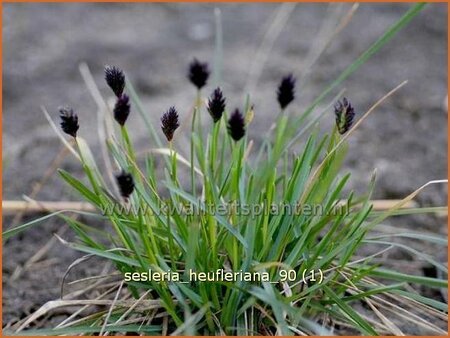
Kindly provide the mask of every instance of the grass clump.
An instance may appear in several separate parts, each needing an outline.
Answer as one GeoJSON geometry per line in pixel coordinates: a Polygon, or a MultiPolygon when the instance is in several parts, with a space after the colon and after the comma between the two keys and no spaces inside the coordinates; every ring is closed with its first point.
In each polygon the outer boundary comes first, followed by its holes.
{"type": "MultiPolygon", "coordinates": [[[[258,117],[249,100],[241,107],[231,109],[226,104],[226,93],[216,87],[205,106],[203,89],[209,78],[208,64],[193,60],[187,76],[196,88],[192,111],[189,146],[177,147],[175,143],[180,122],[177,110],[173,106],[162,115],[160,133],[148,122],[137,95],[121,69],[112,65],[105,68],[105,79],[116,96],[116,103],[109,115],[117,121],[115,130],[105,139],[109,160],[117,172],[114,184],[105,181],[87,144],[78,134],[78,117],[69,107],[62,110],[62,129],[74,139],[75,148],[67,144],[81,162],[88,181],[83,182],[64,170],[59,170],[60,176],[87,201],[93,204],[112,227],[106,230],[63,216],[77,234],[78,242],[65,244],[74,249],[110,260],[123,277],[117,284],[116,295],[107,311],[85,317],[75,323],[46,331],[50,334],[124,332],[216,335],[331,334],[339,327],[350,332],[368,335],[403,333],[390,313],[400,305],[408,315],[398,317],[439,334],[439,327],[418,317],[418,309],[431,316],[444,317],[444,304],[416,293],[409,284],[421,284],[437,288],[447,287],[447,280],[403,274],[380,267],[371,261],[395,245],[386,239],[368,237],[368,232],[415,196],[417,191],[396,206],[384,212],[374,211],[370,202],[375,180],[374,174],[365,194],[343,193],[351,175],[340,173],[348,148],[347,137],[373,109],[362,115],[345,97],[335,105],[336,127],[324,134],[319,132],[317,118],[308,127],[307,118],[324,97],[385,43],[424,6],[417,4],[353,64],[300,115],[290,112],[295,95],[295,78],[291,75],[284,77],[274,95],[279,100],[280,112],[274,119],[268,138],[256,149],[248,135],[252,120],[258,117]],[[158,149],[143,159],[137,156],[130,139],[126,122],[133,110],[140,112],[158,149]],[[381,245],[383,249],[372,255],[356,259],[356,251],[368,243],[381,245]],[[119,299],[125,286],[134,301],[126,302],[119,299]],[[163,173],[155,169],[156,156],[164,162],[163,173]],[[292,151],[292,144],[301,140],[303,144],[298,154],[292,151]],[[181,175],[191,178],[187,185],[180,184],[181,175]],[[355,310],[354,304],[365,304],[366,311],[355,310]],[[209,115],[211,123],[201,124],[201,117],[209,115]],[[189,148],[189,160],[179,154],[189,148]],[[355,111],[361,118],[355,124],[355,111]]],[[[7,238],[33,224],[26,224],[3,234],[7,238]]],[[[375,103],[374,108],[398,88],[375,103]]],[[[446,274],[446,267],[432,263],[446,274]]]]}

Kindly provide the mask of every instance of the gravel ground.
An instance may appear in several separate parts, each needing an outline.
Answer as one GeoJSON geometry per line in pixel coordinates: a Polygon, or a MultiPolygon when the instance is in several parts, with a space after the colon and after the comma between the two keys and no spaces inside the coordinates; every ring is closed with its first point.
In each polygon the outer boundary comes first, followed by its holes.
{"type": "MultiPolygon", "coordinates": [[[[3,4],[3,199],[20,199],[23,194],[29,194],[33,185],[40,179],[61,146],[38,107],[45,105],[57,122],[57,107],[68,103],[78,112],[81,124],[80,133],[93,147],[95,154],[99,151],[96,130],[95,105],[77,69],[80,62],[87,62],[103,94],[107,97],[112,94],[104,84],[102,71],[105,64],[116,64],[123,68],[141,96],[151,118],[156,122],[163,111],[175,104],[186,117],[195,93],[185,77],[187,64],[194,56],[212,62],[214,41],[214,6],[206,4],[3,4]]],[[[345,166],[353,174],[349,185],[359,191],[365,188],[374,167],[379,171],[375,198],[401,198],[429,180],[446,178],[447,174],[447,109],[444,103],[447,92],[447,4],[431,4],[386,46],[342,85],[360,115],[379,98],[402,81],[408,80],[408,84],[372,114],[350,139],[350,154],[345,166]]],[[[361,4],[349,24],[337,35],[312,69],[307,68],[309,51],[319,39],[325,20],[330,23],[336,11],[348,11],[351,5],[299,4],[291,11],[288,20],[268,55],[257,84],[251,92],[257,113],[249,134],[258,142],[263,138],[276,110],[275,89],[281,76],[290,71],[298,77],[305,75],[299,89],[298,98],[292,108],[293,112],[302,110],[332,80],[407,10],[408,4],[361,4]]],[[[3,252],[3,323],[22,317],[46,301],[58,297],[62,272],[78,255],[55,244],[35,268],[29,269],[13,282],[10,278],[16,268],[21,265],[50,239],[51,233],[61,228],[61,222],[51,221],[6,243],[3,252]]],[[[259,46],[278,9],[275,4],[220,4],[223,21],[224,42],[223,61],[223,87],[231,106],[241,105],[248,80],[247,75],[259,46]]],[[[72,199],[73,195],[54,174],[37,197],[43,200],[72,199]]],[[[402,221],[406,226],[446,234],[446,218],[416,217],[402,221]]],[[[447,185],[429,187],[418,199],[421,205],[444,205],[447,199],[447,185]]],[[[151,147],[139,118],[132,115],[129,120],[134,142],[140,150],[151,147]]],[[[60,166],[72,172],[80,172],[76,162],[67,157],[60,166]]],[[[89,275],[89,267],[84,267],[75,276],[89,275]]],[[[4,229],[9,227],[11,219],[4,216],[4,229]]],[[[332,125],[332,111],[324,126],[332,125]]],[[[209,93],[213,88],[211,84],[205,89],[209,93]]],[[[442,254],[439,260],[446,261],[446,255],[442,254]]]]}

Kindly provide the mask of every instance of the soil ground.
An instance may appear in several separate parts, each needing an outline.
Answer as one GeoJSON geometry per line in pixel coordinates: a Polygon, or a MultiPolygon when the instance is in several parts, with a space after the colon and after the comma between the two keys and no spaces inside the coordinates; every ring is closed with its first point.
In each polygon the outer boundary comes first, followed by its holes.
{"type": "MultiPolygon", "coordinates": [[[[99,153],[95,105],[79,74],[78,66],[81,61],[88,64],[103,94],[107,97],[112,94],[103,82],[103,65],[108,64],[120,65],[134,84],[152,120],[157,123],[162,112],[172,105],[178,106],[182,116],[187,116],[195,92],[186,79],[186,67],[193,57],[212,62],[214,46],[214,6],[206,4],[3,4],[3,196],[5,200],[18,199],[31,191],[62,147],[40,111],[40,105],[45,105],[57,122],[57,106],[69,104],[78,112],[81,124],[80,134],[92,145],[95,153],[99,153]]],[[[342,85],[360,116],[379,98],[402,81],[408,80],[408,84],[373,113],[350,139],[350,153],[345,165],[352,175],[349,185],[360,192],[365,188],[373,169],[377,168],[378,179],[375,198],[402,198],[429,180],[446,178],[447,174],[447,108],[444,103],[447,93],[447,4],[429,4],[419,16],[342,85]]],[[[258,142],[263,138],[276,110],[275,89],[281,76],[290,72],[306,80],[299,84],[298,96],[291,110],[300,112],[328,84],[408,9],[408,4],[361,4],[349,24],[337,35],[312,69],[307,68],[308,53],[317,41],[325,21],[331,22],[335,11],[348,11],[351,5],[297,4],[268,55],[256,87],[250,92],[257,112],[249,134],[258,142]]],[[[56,243],[32,266],[13,278],[14,272],[50,240],[53,234],[64,226],[61,221],[51,220],[5,243],[3,253],[3,325],[21,318],[49,300],[58,297],[61,277],[69,264],[80,255],[56,243]]],[[[223,86],[230,106],[242,105],[247,76],[259,46],[279,7],[273,4],[220,4],[224,33],[223,68],[223,86]]],[[[446,218],[434,216],[421,216],[412,218],[396,218],[397,224],[416,230],[424,230],[443,235],[447,233],[446,218]]],[[[37,195],[37,199],[54,201],[76,199],[55,173],[37,195]]],[[[418,198],[419,205],[445,205],[447,200],[447,185],[429,187],[418,198]]],[[[129,121],[133,139],[139,150],[151,148],[139,117],[131,115],[129,121]]],[[[71,279],[87,276],[101,268],[102,262],[96,264],[83,264],[71,275],[71,279]]],[[[60,166],[70,172],[79,173],[81,168],[68,156],[60,166]]],[[[3,217],[3,229],[10,228],[12,217],[3,217]]],[[[417,249],[436,254],[435,249],[418,245],[417,249]]],[[[447,262],[446,253],[438,254],[440,262],[447,262]]],[[[325,127],[334,123],[331,111],[325,127]]],[[[392,259],[415,260],[401,255],[392,259]]],[[[70,239],[72,234],[68,230],[63,236],[70,239]]],[[[213,88],[211,84],[205,89],[209,93],[213,88]]]]}

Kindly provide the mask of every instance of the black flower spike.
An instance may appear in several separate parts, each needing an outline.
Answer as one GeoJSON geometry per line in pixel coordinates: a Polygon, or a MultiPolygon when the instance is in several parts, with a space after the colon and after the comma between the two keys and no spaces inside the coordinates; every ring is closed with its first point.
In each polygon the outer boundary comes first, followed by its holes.
{"type": "Polygon", "coordinates": [[[118,98],[114,107],[113,111],[115,120],[122,126],[124,125],[128,117],[130,112],[130,108],[129,97],[125,94],[124,94],[118,98]]]}
{"type": "Polygon", "coordinates": [[[175,108],[176,107],[170,107],[168,111],[164,113],[161,119],[161,126],[162,130],[166,137],[169,142],[173,139],[173,136],[175,131],[179,126],[179,119],[178,114],[175,108]]]}
{"type": "Polygon", "coordinates": [[[124,90],[125,84],[125,76],[122,70],[115,66],[111,66],[107,65],[104,70],[105,72],[105,79],[110,88],[111,88],[117,97],[120,98],[124,90]]]}
{"type": "Polygon", "coordinates": [[[61,121],[61,127],[64,132],[74,137],[75,138],[78,130],[79,128],[78,120],[78,116],[74,113],[72,108],[68,107],[61,107],[59,109],[61,121]]]}
{"type": "Polygon", "coordinates": [[[342,134],[346,133],[351,127],[353,123],[355,114],[354,109],[350,102],[344,97],[342,101],[343,102],[339,101],[334,105],[336,121],[337,128],[339,133],[342,134]]]}
{"type": "Polygon", "coordinates": [[[131,174],[124,171],[123,171],[118,175],[116,177],[117,183],[119,187],[120,192],[123,198],[128,198],[132,193],[135,187],[133,178],[131,174]]]}
{"type": "Polygon", "coordinates": [[[240,109],[236,109],[229,119],[228,122],[228,131],[230,135],[235,141],[239,141],[245,134],[245,122],[244,117],[239,110],[240,109]]]}
{"type": "Polygon", "coordinates": [[[277,98],[280,106],[283,110],[293,101],[295,97],[294,93],[295,85],[295,81],[296,81],[292,74],[289,75],[284,77],[281,82],[278,88],[277,94],[277,98]]]}
{"type": "Polygon", "coordinates": [[[219,87],[214,90],[214,91],[208,101],[207,109],[213,119],[214,123],[218,122],[222,116],[223,113],[225,109],[225,99],[222,92],[220,88],[219,87]]]}
{"type": "Polygon", "coordinates": [[[194,58],[189,67],[189,71],[188,76],[190,81],[199,89],[200,89],[206,85],[209,75],[209,73],[208,64],[199,62],[198,60],[194,58]]]}

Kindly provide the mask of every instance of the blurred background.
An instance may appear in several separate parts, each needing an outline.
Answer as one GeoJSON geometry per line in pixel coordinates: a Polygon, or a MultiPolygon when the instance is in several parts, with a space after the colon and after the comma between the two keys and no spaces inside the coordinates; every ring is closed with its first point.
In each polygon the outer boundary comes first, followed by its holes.
{"type": "MultiPolygon", "coordinates": [[[[111,98],[112,93],[103,81],[103,68],[106,63],[122,67],[142,99],[149,117],[158,125],[161,114],[171,105],[176,105],[182,118],[187,117],[196,93],[186,78],[188,63],[195,57],[212,64],[214,57],[215,25],[215,8],[220,9],[223,29],[222,84],[229,107],[242,106],[248,90],[255,107],[255,117],[249,132],[254,141],[260,143],[277,113],[276,88],[282,76],[291,72],[299,79],[297,100],[289,107],[293,114],[302,112],[312,100],[409,8],[411,4],[362,4],[357,8],[348,4],[170,4],[47,4],[3,3],[3,200],[21,199],[23,194],[29,195],[63,147],[39,109],[42,104],[47,108],[55,122],[59,122],[57,107],[68,104],[79,114],[80,133],[92,146],[95,154],[99,154],[95,103],[80,76],[79,64],[86,61],[104,97],[111,98]]],[[[447,178],[447,4],[429,4],[415,19],[325,100],[316,113],[320,112],[338,91],[344,88],[359,117],[378,99],[406,79],[409,83],[376,110],[350,138],[350,154],[344,165],[352,174],[349,186],[363,192],[373,170],[377,168],[378,181],[375,198],[383,199],[402,198],[430,180],[447,178]]],[[[52,220],[7,242],[3,251],[4,323],[24,315],[45,302],[58,296],[61,275],[78,254],[54,244],[39,258],[37,268],[22,269],[33,255],[50,240],[52,232],[61,230],[62,221],[52,220]]],[[[78,199],[53,173],[35,198],[53,201],[78,199]]],[[[401,220],[404,226],[446,234],[446,218],[433,215],[401,220]]],[[[138,113],[132,111],[128,122],[138,151],[152,147],[138,113]]],[[[446,205],[447,185],[429,187],[417,200],[422,205],[446,205]]],[[[79,164],[67,155],[59,166],[73,173],[81,173],[79,164]]],[[[331,109],[323,125],[332,127],[334,115],[331,109]]],[[[10,228],[14,217],[3,217],[3,229],[10,228]]],[[[205,97],[214,89],[212,80],[204,91],[205,97]]],[[[182,148],[184,140],[180,138],[177,146],[182,148]]],[[[80,274],[89,275],[89,267],[80,274]]]]}

